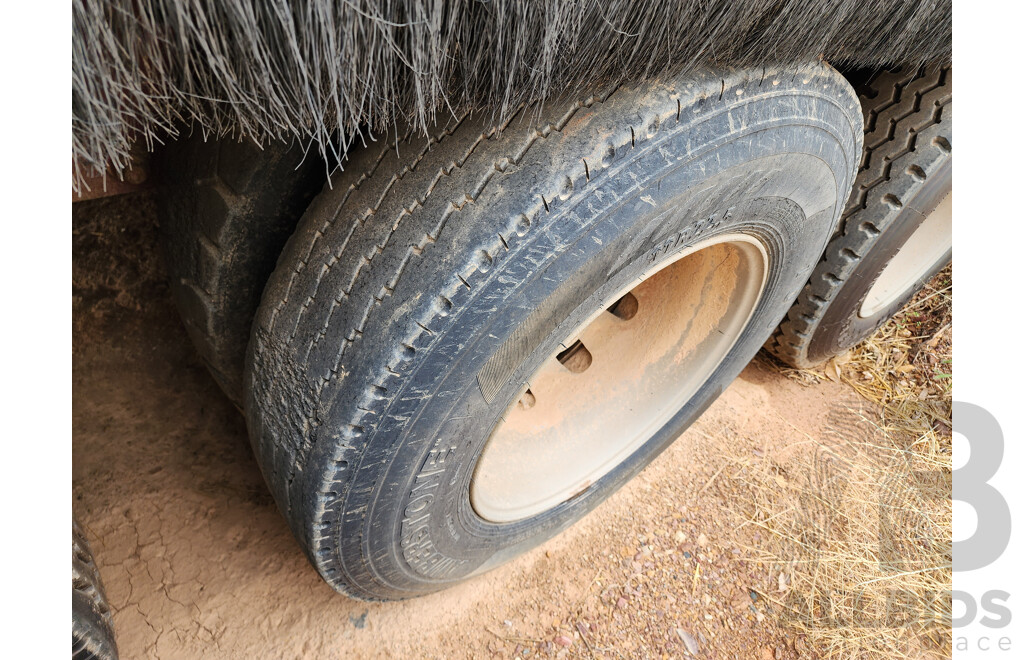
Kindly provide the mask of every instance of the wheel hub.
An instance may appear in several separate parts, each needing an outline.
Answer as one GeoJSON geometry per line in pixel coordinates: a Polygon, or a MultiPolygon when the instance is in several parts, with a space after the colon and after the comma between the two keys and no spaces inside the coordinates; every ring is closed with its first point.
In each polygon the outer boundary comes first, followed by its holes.
{"type": "Polygon", "coordinates": [[[635,452],[681,409],[724,359],[746,326],[762,294],[768,271],[768,255],[760,242],[746,235],[728,234],[698,244],[644,274],[626,290],[617,292],[546,360],[532,377],[491,435],[476,466],[470,489],[471,502],[478,515],[493,522],[510,522],[534,516],[580,494],[635,452]]]}

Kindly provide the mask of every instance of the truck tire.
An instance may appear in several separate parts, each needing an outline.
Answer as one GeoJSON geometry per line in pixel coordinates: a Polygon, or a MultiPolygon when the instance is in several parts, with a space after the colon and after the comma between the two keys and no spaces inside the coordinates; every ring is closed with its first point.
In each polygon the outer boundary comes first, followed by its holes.
{"type": "Polygon", "coordinates": [[[171,290],[187,331],[205,365],[228,397],[240,407],[242,374],[251,323],[265,283],[285,242],[312,198],[328,178],[322,160],[310,154],[305,159],[299,146],[269,142],[261,148],[251,141],[219,140],[205,141],[197,137],[168,144],[157,165],[167,185],[161,190],[160,218],[161,240],[171,290]]]}
{"type": "Polygon", "coordinates": [[[113,631],[112,616],[93,557],[83,532],[77,521],[73,519],[72,579],[73,585],[72,615],[73,625],[72,660],[116,660],[118,656],[113,631]]]}
{"type": "Polygon", "coordinates": [[[288,243],[268,284],[253,327],[245,380],[247,424],[261,470],[302,547],[325,581],[343,593],[365,599],[399,599],[432,592],[494,567],[551,537],[586,514],[644,467],[702,413],[756,353],[796,297],[833,231],[853,181],[862,136],[860,110],[849,84],[829,66],[816,63],[785,70],[727,71],[657,79],[576,100],[549,102],[538,115],[529,107],[503,127],[491,126],[485,117],[465,116],[428,139],[391,137],[389,149],[367,153],[315,200],[288,243]]]}
{"type": "Polygon", "coordinates": [[[865,119],[864,151],[857,179],[838,231],[794,306],[768,344],[768,350],[791,366],[810,368],[844,352],[866,338],[894,316],[952,257],[952,69],[936,68],[885,71],[870,80],[860,93],[865,119]]]}

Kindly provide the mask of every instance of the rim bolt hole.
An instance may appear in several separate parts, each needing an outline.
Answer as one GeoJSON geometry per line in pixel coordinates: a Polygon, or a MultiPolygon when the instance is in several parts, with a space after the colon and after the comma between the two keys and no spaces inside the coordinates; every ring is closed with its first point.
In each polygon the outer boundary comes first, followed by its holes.
{"type": "Polygon", "coordinates": [[[529,410],[536,404],[536,400],[535,396],[530,389],[527,389],[518,402],[518,407],[523,410],[529,410]]]}
{"type": "Polygon", "coordinates": [[[631,293],[627,293],[607,309],[608,311],[622,320],[627,321],[633,318],[637,314],[638,308],[638,299],[631,293]]]}
{"type": "Polygon", "coordinates": [[[593,359],[591,353],[583,344],[579,339],[568,348],[557,355],[557,360],[570,371],[574,373],[582,373],[590,367],[593,359]]]}

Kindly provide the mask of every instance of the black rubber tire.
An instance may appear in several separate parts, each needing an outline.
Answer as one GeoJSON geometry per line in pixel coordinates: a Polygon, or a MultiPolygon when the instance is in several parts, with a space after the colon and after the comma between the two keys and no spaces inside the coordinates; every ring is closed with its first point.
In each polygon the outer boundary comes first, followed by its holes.
{"type": "Polygon", "coordinates": [[[72,607],[73,630],[72,655],[73,660],[117,660],[118,654],[114,636],[111,611],[105,595],[98,571],[84,534],[77,521],[73,520],[72,580],[73,584],[72,607]]]}
{"type": "Polygon", "coordinates": [[[301,147],[271,142],[261,148],[251,141],[221,140],[203,141],[198,135],[186,140],[172,142],[160,155],[157,163],[164,186],[161,190],[160,216],[161,240],[170,286],[185,327],[204,363],[227,396],[241,406],[242,376],[251,323],[264,286],[283,247],[312,198],[321,190],[327,177],[323,161],[311,153],[304,159],[301,147]]]}
{"type": "Polygon", "coordinates": [[[865,119],[864,151],[856,182],[839,228],[801,295],[767,345],[768,350],[792,367],[811,368],[850,349],[891,319],[952,257],[951,249],[894,302],[866,318],[859,316],[863,301],[880,274],[923,220],[952,191],[952,68],[934,67],[930,70],[918,69],[883,71],[872,79],[859,91],[865,119]]]}
{"type": "Polygon", "coordinates": [[[397,599],[432,592],[496,566],[559,532],[593,508],[645,466],[709,405],[759,349],[795,298],[832,233],[852,183],[863,135],[855,93],[838,73],[816,62],[789,70],[730,71],[655,80],[578,101],[549,103],[535,121],[528,110],[498,131],[483,118],[467,117],[429,141],[412,137],[367,152],[345,169],[345,178],[315,200],[282,254],[254,323],[246,376],[246,410],[251,439],[263,474],[301,544],[324,579],[341,592],[364,599],[397,599]],[[765,293],[734,347],[692,399],[639,450],[579,495],[539,515],[512,524],[485,523],[468,502],[468,480],[488,434],[527,378],[608,291],[699,240],[730,231],[757,235],[772,257],[765,293]]]}

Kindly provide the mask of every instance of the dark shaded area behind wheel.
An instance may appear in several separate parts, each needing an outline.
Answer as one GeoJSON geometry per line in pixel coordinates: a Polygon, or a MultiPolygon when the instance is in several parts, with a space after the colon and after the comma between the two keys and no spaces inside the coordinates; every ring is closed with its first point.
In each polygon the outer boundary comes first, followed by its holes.
{"type": "Polygon", "coordinates": [[[239,406],[241,402],[241,378],[251,322],[266,282],[282,248],[308,204],[327,179],[324,162],[312,154],[305,155],[298,144],[270,142],[260,147],[250,140],[203,140],[198,134],[185,141],[171,143],[161,155],[157,164],[163,183],[159,200],[161,239],[171,289],[183,321],[200,356],[226,395],[239,406]]]}

